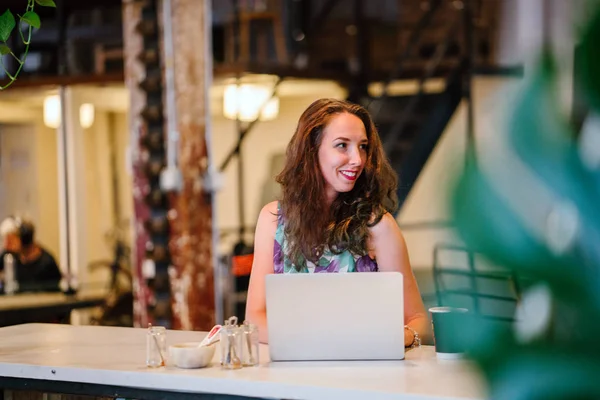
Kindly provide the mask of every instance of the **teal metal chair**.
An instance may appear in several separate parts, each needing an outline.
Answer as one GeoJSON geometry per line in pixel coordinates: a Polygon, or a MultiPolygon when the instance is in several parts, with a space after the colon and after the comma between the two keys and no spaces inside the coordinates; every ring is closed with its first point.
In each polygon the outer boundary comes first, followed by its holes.
{"type": "Polygon", "coordinates": [[[515,272],[499,266],[490,265],[478,252],[460,245],[446,244],[439,244],[434,247],[433,260],[433,274],[437,303],[441,306],[459,307],[466,308],[477,316],[487,319],[510,323],[514,321],[515,311],[522,294],[523,287],[527,285],[527,279],[515,272]]]}

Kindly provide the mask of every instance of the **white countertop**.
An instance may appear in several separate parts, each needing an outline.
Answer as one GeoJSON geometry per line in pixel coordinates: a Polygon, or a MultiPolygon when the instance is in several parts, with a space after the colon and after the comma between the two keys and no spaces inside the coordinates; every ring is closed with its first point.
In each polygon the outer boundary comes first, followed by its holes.
{"type": "MultiPolygon", "coordinates": [[[[212,366],[202,369],[184,370],[169,366],[156,369],[148,369],[145,365],[146,329],[40,324],[27,324],[0,328],[0,376],[7,377],[90,383],[157,390],[185,392],[203,392],[285,399],[441,399],[484,399],[485,393],[482,381],[466,361],[441,361],[436,359],[433,348],[429,346],[409,351],[404,361],[346,362],[284,362],[271,363],[268,358],[268,346],[260,346],[260,366],[231,371],[224,370],[219,366],[220,354],[216,352],[212,366]]],[[[198,332],[168,331],[167,344],[201,340],[205,334],[198,332]]]]}

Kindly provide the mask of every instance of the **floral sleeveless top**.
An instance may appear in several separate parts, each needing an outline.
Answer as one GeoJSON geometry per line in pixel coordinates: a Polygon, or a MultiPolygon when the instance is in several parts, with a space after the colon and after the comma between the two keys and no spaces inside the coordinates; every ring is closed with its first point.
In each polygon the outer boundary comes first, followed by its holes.
{"type": "Polygon", "coordinates": [[[326,248],[317,263],[307,260],[305,264],[298,270],[286,254],[287,242],[284,231],[284,219],[278,204],[278,222],[275,235],[273,259],[274,259],[274,273],[278,274],[283,273],[333,273],[356,272],[375,272],[379,270],[376,261],[370,258],[369,254],[362,256],[356,256],[347,250],[337,254],[332,252],[326,248]]]}

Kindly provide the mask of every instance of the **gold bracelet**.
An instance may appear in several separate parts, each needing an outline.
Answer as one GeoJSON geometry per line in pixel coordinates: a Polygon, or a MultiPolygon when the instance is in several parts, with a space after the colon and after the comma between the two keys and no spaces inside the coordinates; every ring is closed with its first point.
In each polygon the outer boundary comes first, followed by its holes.
{"type": "Polygon", "coordinates": [[[421,345],[421,340],[417,331],[408,325],[405,325],[404,328],[410,331],[413,335],[413,341],[408,348],[408,349],[412,349],[416,347],[420,347],[421,345]]]}

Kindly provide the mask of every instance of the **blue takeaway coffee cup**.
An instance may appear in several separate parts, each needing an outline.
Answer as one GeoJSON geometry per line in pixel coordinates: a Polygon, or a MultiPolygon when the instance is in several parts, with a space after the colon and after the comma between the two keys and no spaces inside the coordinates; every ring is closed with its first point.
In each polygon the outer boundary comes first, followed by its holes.
{"type": "Polygon", "coordinates": [[[439,359],[453,359],[462,358],[465,351],[465,335],[463,335],[467,328],[469,314],[467,308],[439,307],[434,307],[429,309],[431,316],[436,354],[439,359]]]}

